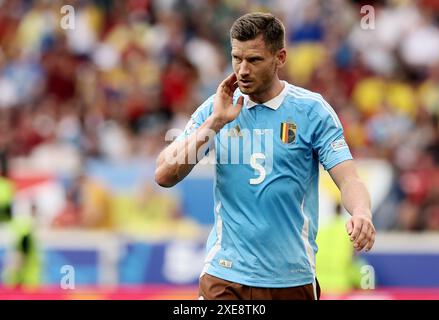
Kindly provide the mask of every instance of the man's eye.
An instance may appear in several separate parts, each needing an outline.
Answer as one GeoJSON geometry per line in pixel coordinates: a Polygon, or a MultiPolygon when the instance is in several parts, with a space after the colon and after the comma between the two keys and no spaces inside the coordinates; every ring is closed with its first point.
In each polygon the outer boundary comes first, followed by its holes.
{"type": "Polygon", "coordinates": [[[236,62],[240,62],[243,60],[238,57],[234,56],[233,58],[236,62]]]}

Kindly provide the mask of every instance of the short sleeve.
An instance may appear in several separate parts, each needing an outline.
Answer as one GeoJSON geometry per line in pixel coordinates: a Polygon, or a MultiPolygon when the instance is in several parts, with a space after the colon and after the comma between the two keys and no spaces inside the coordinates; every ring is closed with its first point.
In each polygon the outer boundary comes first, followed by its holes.
{"type": "Polygon", "coordinates": [[[183,140],[189,136],[199,128],[209,116],[211,114],[213,107],[213,96],[212,96],[206,100],[191,116],[183,131],[176,139],[177,142],[183,140]]]}
{"type": "Polygon", "coordinates": [[[353,159],[353,158],[344,137],[344,132],[341,124],[333,109],[327,105],[324,111],[320,113],[320,121],[317,126],[315,132],[313,144],[313,148],[318,155],[318,159],[323,166],[325,170],[329,170],[336,165],[344,161],[353,159]]]}

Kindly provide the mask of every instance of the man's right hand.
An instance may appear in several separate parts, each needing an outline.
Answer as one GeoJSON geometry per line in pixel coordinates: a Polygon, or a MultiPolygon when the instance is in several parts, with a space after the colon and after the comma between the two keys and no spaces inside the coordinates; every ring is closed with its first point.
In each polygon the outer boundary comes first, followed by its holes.
{"type": "Polygon", "coordinates": [[[200,159],[197,154],[205,155],[205,150],[200,148],[207,148],[209,140],[211,144],[214,140],[213,138],[225,125],[238,117],[243,105],[244,98],[240,97],[234,107],[233,102],[233,96],[234,92],[238,86],[236,80],[235,74],[231,74],[218,87],[214,101],[213,112],[196,131],[181,141],[175,141],[162,151],[157,160],[157,166],[155,174],[155,179],[158,184],[164,187],[171,187],[186,177],[200,159]],[[197,155],[194,159],[190,158],[191,155],[197,155]],[[167,161],[167,159],[172,159],[172,161],[167,161]]]}
{"type": "Polygon", "coordinates": [[[233,105],[233,96],[234,92],[238,87],[236,75],[232,73],[218,86],[214,100],[212,119],[215,125],[214,126],[215,131],[219,131],[223,126],[237,118],[241,111],[243,104],[244,98],[243,96],[239,97],[236,106],[233,105]]]}

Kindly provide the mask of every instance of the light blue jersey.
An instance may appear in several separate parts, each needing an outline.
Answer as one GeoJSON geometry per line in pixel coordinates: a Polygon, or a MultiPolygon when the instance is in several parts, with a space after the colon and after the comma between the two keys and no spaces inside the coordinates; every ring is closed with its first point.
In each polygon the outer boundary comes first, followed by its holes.
{"type": "MultiPolygon", "coordinates": [[[[202,274],[206,273],[230,281],[257,287],[289,287],[309,284],[315,282],[315,256],[317,249],[315,240],[318,226],[318,190],[319,162],[328,170],[343,161],[353,159],[344,138],[342,126],[335,112],[320,95],[284,82],[285,86],[281,94],[260,106],[245,97],[243,109],[237,119],[226,125],[215,137],[216,173],[214,185],[215,223],[207,242],[207,256],[202,274]]],[[[213,110],[213,97],[209,97],[195,112],[180,139],[192,133],[206,120],[213,110]]],[[[242,93],[237,89],[234,96],[235,102],[242,93]]]]}

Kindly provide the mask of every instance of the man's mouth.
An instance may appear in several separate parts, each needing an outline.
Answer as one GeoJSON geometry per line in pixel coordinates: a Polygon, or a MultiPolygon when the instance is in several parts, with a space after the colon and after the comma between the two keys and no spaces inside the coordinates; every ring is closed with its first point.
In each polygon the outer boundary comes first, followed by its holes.
{"type": "Polygon", "coordinates": [[[250,80],[240,80],[239,83],[244,86],[247,86],[251,84],[253,82],[250,80]]]}

